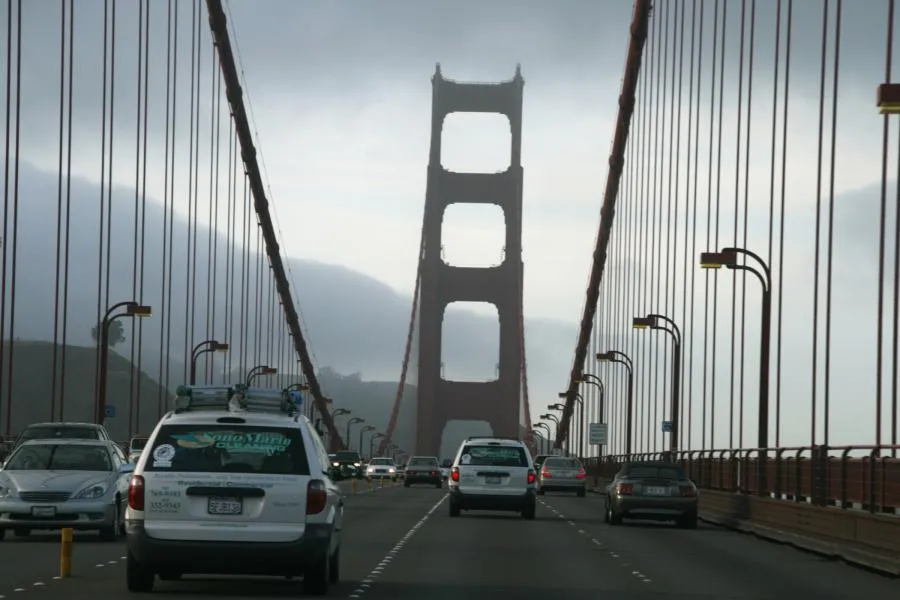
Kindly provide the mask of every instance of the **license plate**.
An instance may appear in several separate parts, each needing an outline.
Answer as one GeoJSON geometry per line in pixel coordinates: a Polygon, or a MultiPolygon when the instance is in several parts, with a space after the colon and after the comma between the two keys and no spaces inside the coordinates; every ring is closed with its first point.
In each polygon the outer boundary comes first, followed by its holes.
{"type": "Polygon", "coordinates": [[[242,513],[242,499],[231,497],[208,497],[208,510],[209,514],[224,515],[238,515],[242,513]]]}
{"type": "Polygon", "coordinates": [[[37,506],[32,508],[32,516],[36,517],[51,518],[56,516],[56,508],[51,506],[52,507],[43,507],[37,506]]]}
{"type": "Polygon", "coordinates": [[[646,487],[645,490],[646,495],[655,496],[662,496],[667,495],[667,488],[663,487],[646,487]]]}
{"type": "Polygon", "coordinates": [[[486,483],[489,484],[500,484],[501,480],[501,476],[492,476],[488,475],[490,476],[486,476],[486,483]]]}

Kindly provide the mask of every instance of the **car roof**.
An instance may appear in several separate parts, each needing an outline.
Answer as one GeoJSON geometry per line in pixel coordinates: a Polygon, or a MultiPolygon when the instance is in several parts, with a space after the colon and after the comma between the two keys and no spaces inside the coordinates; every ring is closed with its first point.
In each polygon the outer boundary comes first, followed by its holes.
{"type": "Polygon", "coordinates": [[[464,444],[467,445],[480,443],[493,445],[508,446],[515,446],[517,447],[525,445],[521,440],[515,439],[484,436],[485,437],[478,436],[476,437],[470,437],[465,440],[464,444]]]}
{"type": "Polygon", "coordinates": [[[25,427],[25,429],[36,427],[86,427],[98,429],[102,428],[103,426],[95,423],[81,422],[41,422],[39,423],[32,423],[25,427]]]}
{"type": "Polygon", "coordinates": [[[415,459],[421,459],[438,460],[437,457],[433,456],[423,455],[415,455],[410,457],[410,460],[415,459]]]}
{"type": "Polygon", "coordinates": [[[86,445],[104,447],[109,447],[117,444],[109,440],[84,439],[74,438],[36,438],[22,442],[20,447],[40,445],[86,445]]]}
{"type": "Polygon", "coordinates": [[[278,413],[220,410],[195,410],[182,412],[170,412],[162,420],[161,425],[225,425],[238,427],[243,426],[271,426],[300,428],[302,423],[309,424],[309,420],[303,415],[290,416],[284,413],[278,413]],[[238,417],[244,419],[245,423],[216,423],[221,417],[238,417]]]}

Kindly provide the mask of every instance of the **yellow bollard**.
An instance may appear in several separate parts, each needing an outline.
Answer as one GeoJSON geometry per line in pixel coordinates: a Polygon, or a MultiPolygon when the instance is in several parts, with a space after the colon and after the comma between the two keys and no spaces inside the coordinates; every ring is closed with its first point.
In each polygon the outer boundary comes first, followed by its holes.
{"type": "Polygon", "coordinates": [[[372,478],[368,478],[367,481],[367,490],[368,492],[372,492],[373,488],[372,478]]]}
{"type": "Polygon", "coordinates": [[[379,487],[382,488],[384,487],[384,483],[385,479],[386,478],[383,477],[379,478],[379,487]]]}
{"type": "Polygon", "coordinates": [[[352,495],[356,494],[357,489],[357,483],[355,478],[352,478],[351,481],[350,487],[350,491],[351,495],[352,495]]]}
{"type": "Polygon", "coordinates": [[[65,578],[70,577],[71,573],[72,548],[73,542],[73,528],[62,528],[61,533],[60,560],[60,577],[65,578]]]}

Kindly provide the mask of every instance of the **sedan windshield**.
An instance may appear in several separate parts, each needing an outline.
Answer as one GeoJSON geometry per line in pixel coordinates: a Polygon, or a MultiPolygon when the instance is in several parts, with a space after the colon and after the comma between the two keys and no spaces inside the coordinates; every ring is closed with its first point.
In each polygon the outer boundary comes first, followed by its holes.
{"type": "Polygon", "coordinates": [[[45,445],[31,445],[20,447],[13,455],[5,467],[6,470],[45,470],[68,471],[112,471],[112,463],[108,449],[104,446],[47,444],[45,445]]]}

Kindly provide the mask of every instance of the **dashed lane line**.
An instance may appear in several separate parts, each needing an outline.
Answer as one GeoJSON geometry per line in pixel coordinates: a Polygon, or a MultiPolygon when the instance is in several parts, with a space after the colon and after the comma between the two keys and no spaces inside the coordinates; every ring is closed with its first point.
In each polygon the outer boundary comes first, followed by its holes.
{"type": "Polygon", "coordinates": [[[648,584],[652,582],[650,578],[625,560],[615,551],[605,546],[602,541],[594,537],[588,532],[583,529],[580,529],[576,523],[567,517],[554,507],[543,500],[539,499],[539,502],[562,520],[565,520],[567,524],[576,529],[576,533],[589,539],[597,547],[606,551],[611,558],[624,569],[628,569],[631,574],[643,583],[648,584]]]}
{"type": "Polygon", "coordinates": [[[395,545],[359,583],[357,587],[349,594],[348,598],[361,598],[371,587],[379,577],[396,557],[403,547],[425,523],[430,517],[442,504],[447,499],[447,495],[443,495],[425,514],[395,545]]]}

